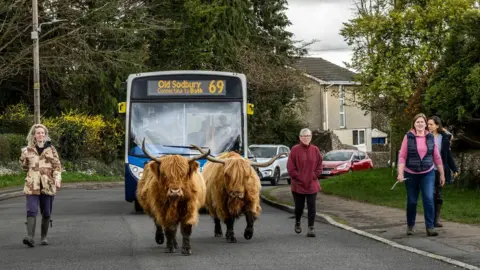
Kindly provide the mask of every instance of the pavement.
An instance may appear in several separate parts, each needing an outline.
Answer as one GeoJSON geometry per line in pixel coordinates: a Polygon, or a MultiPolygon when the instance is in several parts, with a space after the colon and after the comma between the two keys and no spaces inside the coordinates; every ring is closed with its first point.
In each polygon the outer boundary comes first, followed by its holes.
{"type": "MultiPolygon", "coordinates": [[[[480,269],[480,225],[471,225],[441,220],[444,228],[436,228],[439,234],[435,237],[426,237],[423,214],[417,214],[415,236],[406,236],[406,211],[401,209],[379,206],[325,194],[321,192],[317,197],[317,216],[326,222],[333,225],[399,248],[469,269],[480,269]]],[[[292,213],[293,200],[289,185],[274,187],[264,187],[262,193],[269,196],[262,196],[265,201],[292,213]]]]}
{"type": "MultiPolygon", "coordinates": [[[[62,183],[62,187],[58,190],[60,191],[66,189],[66,190],[73,189],[79,189],[83,188],[88,189],[95,189],[113,187],[124,186],[124,181],[119,181],[117,182],[89,182],[67,183],[62,183]]],[[[12,198],[24,196],[23,190],[23,186],[19,187],[3,188],[0,189],[0,201],[12,198]]]]}
{"type": "MultiPolygon", "coordinates": [[[[56,195],[53,207],[53,227],[49,229],[49,245],[30,248],[21,243],[25,233],[25,198],[21,197],[0,201],[0,255],[1,269],[194,269],[347,269],[366,269],[371,270],[382,269],[460,269],[453,265],[398,249],[320,221],[316,223],[317,238],[305,237],[306,225],[302,234],[296,234],[293,229],[294,222],[291,218],[291,214],[262,203],[263,211],[254,226],[255,230],[253,238],[249,240],[243,239],[243,231],[246,225],[244,217],[235,222],[235,232],[238,242],[234,244],[229,243],[223,238],[215,238],[213,234],[214,227],[211,217],[201,214],[199,224],[194,227],[191,240],[192,248],[192,256],[182,256],[179,250],[174,254],[168,254],[163,251],[165,245],[157,245],[154,240],[154,226],[151,218],[134,212],[133,204],[124,201],[124,187],[96,188],[63,189],[56,195]]],[[[38,244],[40,239],[38,232],[35,239],[38,244]]],[[[181,245],[181,237],[179,233],[176,237],[181,245]]]]}

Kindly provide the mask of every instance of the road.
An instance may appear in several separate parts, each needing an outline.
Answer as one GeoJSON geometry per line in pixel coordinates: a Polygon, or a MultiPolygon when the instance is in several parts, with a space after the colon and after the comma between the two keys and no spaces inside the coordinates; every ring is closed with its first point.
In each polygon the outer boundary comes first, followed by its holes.
{"type": "MultiPolygon", "coordinates": [[[[237,221],[235,229],[238,243],[226,243],[225,238],[213,238],[213,222],[207,215],[201,215],[199,224],[194,229],[192,236],[192,256],[182,256],[179,249],[176,254],[166,254],[163,250],[165,245],[158,246],[153,239],[154,227],[151,219],[144,215],[133,213],[133,205],[124,201],[123,188],[113,188],[94,190],[61,190],[55,199],[49,240],[52,245],[29,248],[21,243],[25,234],[24,197],[0,201],[0,255],[1,269],[163,269],[167,268],[180,269],[358,269],[458,269],[451,265],[394,248],[320,222],[316,224],[317,238],[305,238],[305,232],[299,235],[294,233],[292,215],[264,204],[262,214],[255,225],[255,233],[253,239],[248,241],[243,238],[244,219],[237,221]]],[[[40,241],[40,226],[37,220],[36,243],[40,241]]],[[[181,244],[181,237],[179,233],[177,238],[181,244]]]]}

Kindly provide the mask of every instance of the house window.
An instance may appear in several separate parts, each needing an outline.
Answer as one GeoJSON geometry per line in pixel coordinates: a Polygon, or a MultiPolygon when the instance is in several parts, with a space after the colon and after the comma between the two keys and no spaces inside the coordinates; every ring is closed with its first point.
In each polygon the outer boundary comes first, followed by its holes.
{"type": "Polygon", "coordinates": [[[339,99],[340,107],[340,128],[345,128],[345,119],[344,102],[344,95],[345,95],[344,91],[344,87],[342,84],[340,87],[339,99]]]}
{"type": "Polygon", "coordinates": [[[365,130],[353,130],[353,145],[364,145],[365,143],[365,130]]]}
{"type": "Polygon", "coordinates": [[[372,138],[372,144],[385,144],[386,140],[386,138],[372,138]]]}

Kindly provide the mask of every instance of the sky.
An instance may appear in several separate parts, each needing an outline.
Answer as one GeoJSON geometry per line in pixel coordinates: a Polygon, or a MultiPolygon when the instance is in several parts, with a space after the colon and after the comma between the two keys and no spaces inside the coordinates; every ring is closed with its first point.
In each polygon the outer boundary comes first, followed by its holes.
{"type": "Polygon", "coordinates": [[[354,16],[354,9],[355,7],[354,0],[288,0],[289,5],[286,14],[292,24],[286,29],[294,34],[294,40],[303,40],[307,42],[315,39],[319,41],[309,46],[309,56],[314,57],[321,57],[328,61],[344,67],[343,61],[349,62],[352,56],[352,51],[339,33],[342,27],[342,23],[346,22],[354,16]]]}

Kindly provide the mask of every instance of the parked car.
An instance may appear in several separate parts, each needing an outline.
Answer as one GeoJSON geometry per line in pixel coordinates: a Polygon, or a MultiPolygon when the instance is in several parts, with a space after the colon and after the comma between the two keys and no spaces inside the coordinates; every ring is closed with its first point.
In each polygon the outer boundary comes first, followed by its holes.
{"type": "Polygon", "coordinates": [[[374,166],[372,161],[369,157],[366,152],[357,150],[334,150],[327,153],[323,156],[322,169],[322,178],[330,176],[333,176],[345,173],[350,172],[369,169],[373,169],[374,166]]]}
{"type": "Polygon", "coordinates": [[[288,156],[290,152],[290,148],[284,145],[268,144],[254,144],[249,146],[249,148],[252,152],[258,162],[265,162],[269,160],[276,155],[280,153],[288,153],[273,162],[269,167],[259,168],[261,175],[260,177],[261,181],[270,181],[271,185],[277,185],[281,179],[286,179],[289,183],[289,177],[287,169],[288,156]]]}
{"type": "MultiPolygon", "coordinates": [[[[248,159],[253,162],[258,162],[257,158],[248,147],[247,150],[248,159]]],[[[260,168],[254,167],[255,170],[260,179],[262,178],[262,175],[259,169],[260,168]]]]}

